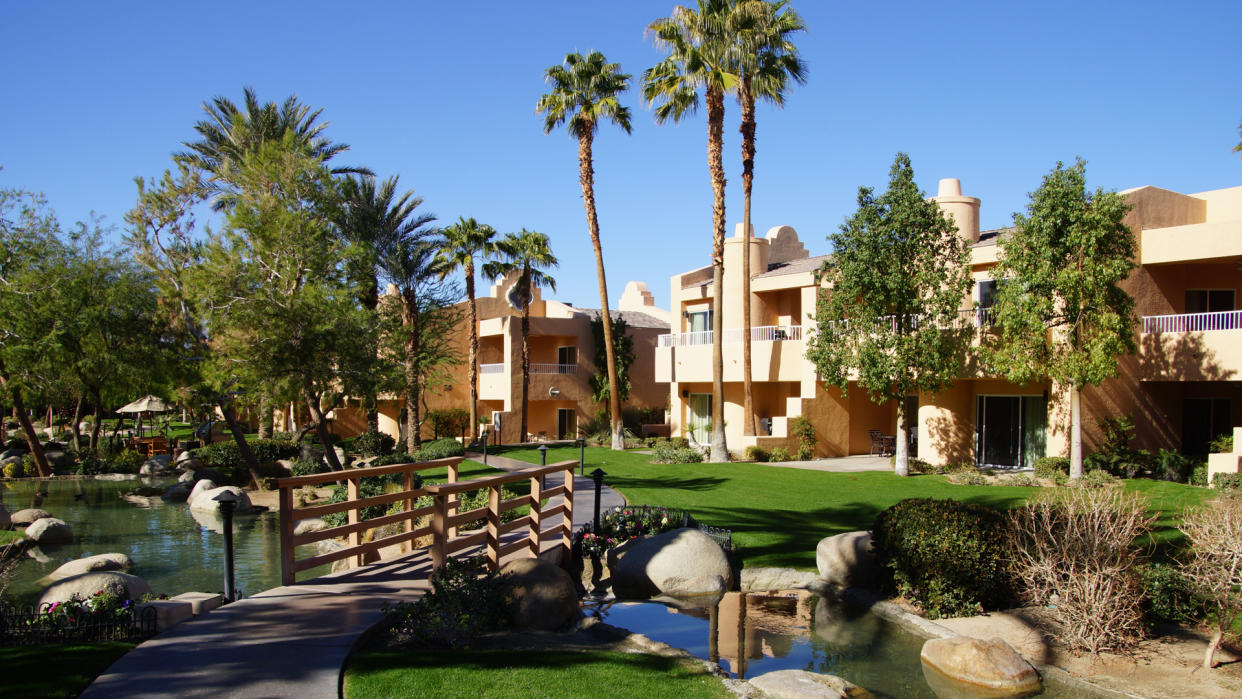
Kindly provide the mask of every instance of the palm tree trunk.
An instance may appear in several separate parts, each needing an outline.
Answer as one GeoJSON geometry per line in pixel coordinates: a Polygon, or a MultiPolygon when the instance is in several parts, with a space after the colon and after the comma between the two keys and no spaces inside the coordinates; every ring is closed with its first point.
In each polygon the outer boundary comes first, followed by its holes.
{"type": "Polygon", "coordinates": [[[741,120],[744,208],[742,243],[742,256],[743,374],[743,434],[748,436],[757,434],[753,404],[752,384],[751,291],[751,202],[754,173],[755,139],[755,104],[751,86],[751,78],[747,74],[741,81],[739,95],[741,106],[741,120]]]}
{"type": "Polygon", "coordinates": [[[43,450],[41,442],[30,420],[20,394],[20,389],[16,387],[10,387],[10,379],[2,361],[0,361],[0,389],[3,389],[11,395],[14,408],[28,445],[30,452],[34,457],[38,477],[50,477],[52,472],[43,450]]]}
{"type": "Polygon", "coordinates": [[[726,182],[723,163],[723,121],[724,113],[723,94],[718,90],[708,89],[706,96],[708,119],[708,155],[713,194],[713,358],[713,394],[711,448],[710,461],[715,462],[727,462],[729,458],[725,436],[723,382],[723,298],[725,214],[725,190],[726,182]]]}
{"type": "Polygon", "coordinates": [[[472,425],[478,425],[477,401],[478,397],[478,366],[477,362],[478,346],[477,308],[475,298],[475,283],[473,262],[465,266],[466,293],[468,298],[470,335],[468,356],[469,368],[469,390],[470,394],[469,409],[470,420],[472,425]]]}
{"type": "Polygon", "coordinates": [[[273,432],[273,423],[271,397],[265,392],[260,395],[259,408],[258,406],[259,416],[258,439],[271,439],[273,432]]]}
{"type": "Polygon", "coordinates": [[[594,193],[592,142],[592,134],[585,130],[579,137],[580,184],[582,189],[590,237],[595,257],[601,302],[601,316],[603,327],[609,390],[609,403],[611,422],[611,449],[624,450],[625,446],[621,428],[620,401],[614,342],[605,272],[594,193]]]}
{"type": "MultiPolygon", "coordinates": [[[[521,328],[522,339],[521,356],[522,383],[521,388],[521,413],[519,442],[527,442],[528,423],[529,361],[529,326],[530,300],[523,305],[521,328]]],[[[529,288],[528,272],[524,272],[523,278],[527,283],[526,288],[529,288]]]]}
{"type": "Polygon", "coordinates": [[[406,341],[405,373],[406,389],[406,452],[415,455],[420,445],[421,420],[419,409],[420,389],[417,365],[417,357],[420,337],[418,328],[417,305],[416,296],[410,291],[402,295],[403,307],[402,323],[408,330],[409,334],[406,341]]]}

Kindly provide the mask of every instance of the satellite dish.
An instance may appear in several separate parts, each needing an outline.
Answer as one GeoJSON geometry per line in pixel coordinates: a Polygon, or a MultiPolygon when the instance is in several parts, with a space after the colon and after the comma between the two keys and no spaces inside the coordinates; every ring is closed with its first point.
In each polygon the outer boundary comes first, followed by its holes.
{"type": "Polygon", "coordinates": [[[507,294],[507,299],[510,305],[515,309],[522,312],[530,303],[532,299],[532,295],[529,283],[520,277],[507,294]]]}

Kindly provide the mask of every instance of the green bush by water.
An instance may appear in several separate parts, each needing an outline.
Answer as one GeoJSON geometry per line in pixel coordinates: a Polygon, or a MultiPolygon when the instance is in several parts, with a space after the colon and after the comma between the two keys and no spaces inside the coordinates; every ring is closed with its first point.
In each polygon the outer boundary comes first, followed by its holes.
{"type": "Polygon", "coordinates": [[[444,438],[424,443],[420,446],[417,461],[429,461],[444,458],[463,456],[465,452],[464,446],[456,440],[451,438],[444,438]]]}

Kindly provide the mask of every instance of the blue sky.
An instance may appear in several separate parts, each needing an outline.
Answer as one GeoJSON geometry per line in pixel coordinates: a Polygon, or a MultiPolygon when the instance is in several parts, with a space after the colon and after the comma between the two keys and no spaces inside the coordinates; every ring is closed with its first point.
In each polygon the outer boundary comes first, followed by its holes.
{"type": "MultiPolygon", "coordinates": [[[[353,146],[338,162],[366,165],[382,176],[397,174],[443,222],[471,215],[503,232],[527,228],[548,233],[561,263],[557,298],[597,308],[599,299],[578,184],[575,143],[563,132],[544,135],[533,105],[545,88],[541,73],[570,51],[599,49],[636,77],[663,56],[643,33],[647,23],[670,12],[672,0],[616,2],[251,2],[8,2],[0,10],[0,61],[6,67],[0,123],[0,186],[42,191],[65,223],[97,214],[118,228],[135,197],[133,177],[159,175],[192,132],[203,102],[219,94],[239,101],[243,86],[254,86],[265,101],[293,95],[322,110],[332,139],[353,146]]],[[[853,212],[859,185],[883,187],[895,152],[909,151],[920,185],[931,194],[940,177],[960,177],[965,194],[982,198],[982,227],[1004,226],[1055,161],[1086,157],[1091,185],[1115,190],[1150,184],[1188,193],[1242,184],[1242,160],[1233,152],[1242,115],[1242,6],[1234,0],[1178,5],[1162,2],[833,3],[795,1],[810,30],[797,41],[810,68],[808,84],[791,92],[785,110],[760,107],[753,218],[757,232],[792,224],[813,254],[829,252],[825,238],[853,212]]],[[[643,279],[667,308],[670,275],[709,263],[711,212],[704,113],[676,125],[657,126],[633,89],[633,134],[604,127],[596,141],[597,191],[610,291],[614,303],[628,279],[643,279]]],[[[742,215],[736,104],[729,101],[725,136],[729,231],[742,215]]]]}

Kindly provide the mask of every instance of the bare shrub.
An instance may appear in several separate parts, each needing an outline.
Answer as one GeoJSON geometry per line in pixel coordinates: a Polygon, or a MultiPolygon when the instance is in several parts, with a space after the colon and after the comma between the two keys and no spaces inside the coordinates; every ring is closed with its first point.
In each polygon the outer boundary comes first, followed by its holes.
{"type": "Polygon", "coordinates": [[[1224,633],[1242,613],[1242,496],[1232,495],[1208,502],[1204,506],[1185,514],[1181,528],[1190,542],[1190,555],[1182,573],[1207,601],[1208,607],[1215,612],[1215,629],[1205,654],[1203,668],[1212,668],[1214,654],[1221,643],[1224,633]]]}
{"type": "Polygon", "coordinates": [[[1142,592],[1134,568],[1141,558],[1134,539],[1148,532],[1156,517],[1146,515],[1146,500],[1117,489],[1058,489],[1034,500],[1010,514],[1012,529],[1012,571],[1019,584],[1019,594],[1028,604],[1053,605],[1059,643],[1075,652],[1124,651],[1142,638],[1142,592]]]}

